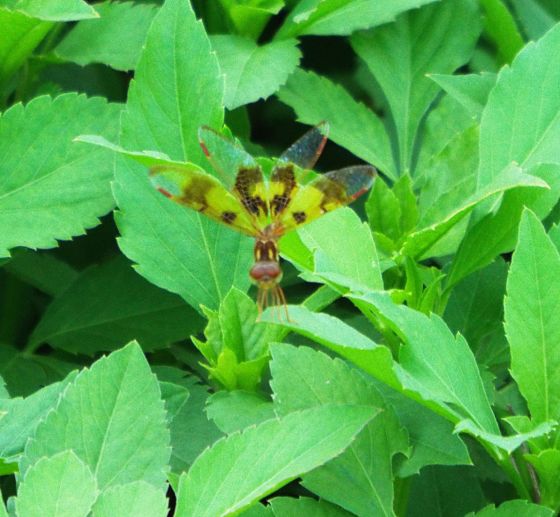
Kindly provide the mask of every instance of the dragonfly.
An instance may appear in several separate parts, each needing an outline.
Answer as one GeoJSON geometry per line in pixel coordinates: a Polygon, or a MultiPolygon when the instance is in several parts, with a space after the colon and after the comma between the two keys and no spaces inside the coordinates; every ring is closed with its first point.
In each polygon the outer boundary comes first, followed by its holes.
{"type": "Polygon", "coordinates": [[[199,128],[199,141],[203,151],[218,176],[211,175],[195,164],[157,165],[150,168],[150,180],[162,194],[176,202],[255,239],[254,252],[254,263],[249,272],[249,276],[258,289],[257,300],[259,319],[264,308],[270,305],[284,307],[289,321],[286,298],[280,286],[282,271],[279,260],[278,240],[285,234],[315,220],[325,214],[350,203],[370,189],[376,174],[375,168],[368,165],[356,165],[320,174],[304,185],[301,180],[305,172],[313,169],[327,141],[329,123],[323,122],[309,130],[277,158],[267,180],[256,159],[235,142],[206,126],[199,128]]]}

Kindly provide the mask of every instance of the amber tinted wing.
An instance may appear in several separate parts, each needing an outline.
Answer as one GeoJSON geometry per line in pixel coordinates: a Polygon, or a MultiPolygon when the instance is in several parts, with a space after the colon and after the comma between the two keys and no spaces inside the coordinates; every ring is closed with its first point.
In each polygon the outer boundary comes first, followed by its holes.
{"type": "Polygon", "coordinates": [[[163,165],[150,168],[150,178],[155,187],[167,197],[180,204],[200,212],[213,219],[248,235],[255,236],[257,232],[252,219],[238,200],[215,178],[193,165],[163,165]]]}
{"type": "Polygon", "coordinates": [[[278,161],[271,174],[268,195],[271,217],[277,221],[296,193],[298,189],[294,166],[304,169],[309,169],[313,168],[323,149],[327,139],[328,131],[328,123],[322,122],[307,132],[284,152],[278,159],[278,161]]]}
{"type": "Polygon", "coordinates": [[[266,189],[263,181],[262,170],[253,157],[240,146],[208,127],[202,127],[199,131],[199,137],[201,145],[210,162],[226,186],[241,203],[252,219],[254,226],[262,228],[268,223],[268,206],[265,195],[266,189]]]}
{"type": "Polygon", "coordinates": [[[348,204],[364,193],[371,187],[376,170],[370,166],[354,166],[329,172],[320,176],[308,184],[299,188],[284,212],[280,216],[279,221],[286,232],[316,219],[325,213],[348,204]]]}

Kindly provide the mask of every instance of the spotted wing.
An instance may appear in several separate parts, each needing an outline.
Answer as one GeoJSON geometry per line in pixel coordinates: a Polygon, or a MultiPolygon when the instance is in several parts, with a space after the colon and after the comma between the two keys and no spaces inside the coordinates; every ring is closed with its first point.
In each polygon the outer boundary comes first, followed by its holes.
{"type": "Polygon", "coordinates": [[[242,233],[252,236],[258,235],[252,218],[247,212],[238,199],[225,189],[223,185],[217,179],[195,166],[186,164],[184,165],[167,165],[155,166],[150,169],[150,178],[155,187],[167,197],[180,204],[197,211],[242,233]]]}
{"type": "Polygon", "coordinates": [[[312,169],[319,157],[326,143],[328,132],[328,122],[323,122],[308,131],[285,151],[279,158],[271,174],[269,185],[268,196],[271,219],[278,220],[298,190],[295,167],[303,169],[312,169]]]}
{"type": "Polygon", "coordinates": [[[325,213],[350,203],[370,188],[376,172],[372,166],[353,166],[323,174],[308,184],[299,188],[289,204],[278,220],[285,232],[313,221],[325,213]]]}
{"type": "Polygon", "coordinates": [[[255,227],[262,228],[268,224],[268,205],[266,195],[266,189],[263,179],[262,171],[256,160],[240,146],[208,127],[201,127],[199,131],[199,137],[202,148],[214,168],[219,173],[220,177],[249,214],[255,227]]]}

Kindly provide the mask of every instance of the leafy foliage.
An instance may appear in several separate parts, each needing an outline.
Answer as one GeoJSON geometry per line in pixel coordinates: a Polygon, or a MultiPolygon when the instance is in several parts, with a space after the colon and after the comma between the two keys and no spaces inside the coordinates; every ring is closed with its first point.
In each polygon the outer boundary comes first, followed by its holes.
{"type": "Polygon", "coordinates": [[[88,3],[82,0],[0,0],[0,423],[0,516],[291,516],[550,516],[560,512],[560,407],[558,302],[560,267],[560,9],[555,0],[146,0],[88,3]],[[365,162],[378,170],[368,196],[303,226],[299,224],[363,193],[355,168],[321,177],[298,200],[297,231],[269,228],[278,242],[287,307],[264,307],[248,276],[253,258],[260,262],[252,277],[276,257],[231,224],[243,209],[261,212],[293,197],[292,176],[302,186],[314,181],[326,123],[331,127],[318,170],[329,171],[365,162]],[[185,184],[174,193],[154,189],[149,174],[170,169],[185,175],[185,184]],[[239,212],[227,213],[222,185],[240,199],[239,212]],[[320,128],[282,155],[303,132],[293,120],[320,128]]]}

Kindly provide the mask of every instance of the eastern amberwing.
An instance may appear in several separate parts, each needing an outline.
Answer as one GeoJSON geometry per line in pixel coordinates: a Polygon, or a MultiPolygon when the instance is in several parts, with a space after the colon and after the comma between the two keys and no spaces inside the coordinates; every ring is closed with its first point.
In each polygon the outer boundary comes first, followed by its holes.
{"type": "Polygon", "coordinates": [[[286,233],[312,221],[326,213],[351,202],[370,188],[376,171],[374,167],[363,165],[352,166],[320,175],[307,184],[301,184],[296,177],[306,170],[312,169],[323,149],[327,139],[328,124],[324,121],[307,132],[278,158],[268,180],[264,180],[261,165],[239,145],[229,140],[209,127],[202,127],[199,131],[200,146],[223,182],[193,164],[177,165],[160,165],[150,168],[152,183],[167,197],[255,239],[254,254],[255,262],[250,270],[249,275],[258,288],[257,302],[260,314],[266,305],[286,305],[285,295],[279,285],[283,273],[279,264],[278,239],[286,233]]]}

